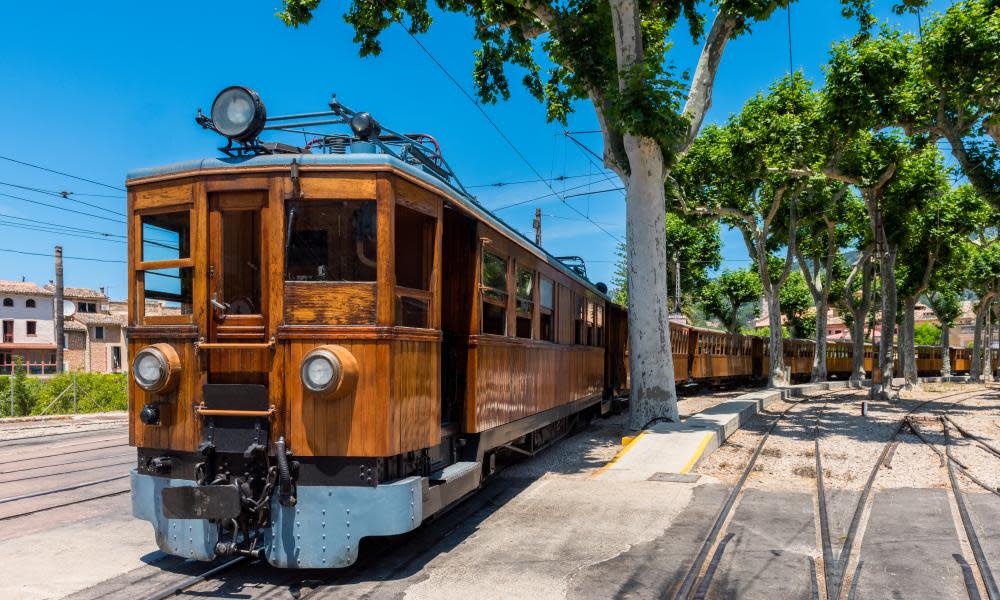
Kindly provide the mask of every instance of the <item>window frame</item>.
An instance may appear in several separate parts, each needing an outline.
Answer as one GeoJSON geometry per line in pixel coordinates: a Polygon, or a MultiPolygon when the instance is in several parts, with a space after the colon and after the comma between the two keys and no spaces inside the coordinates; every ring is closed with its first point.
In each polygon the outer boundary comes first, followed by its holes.
{"type": "Polygon", "coordinates": [[[486,243],[482,243],[481,256],[479,262],[478,282],[479,300],[479,333],[485,335],[495,335],[510,336],[510,304],[511,300],[510,287],[510,271],[512,259],[508,254],[494,250],[488,249],[486,243]],[[504,289],[486,285],[483,280],[487,254],[503,261],[504,289]],[[484,303],[489,304],[503,309],[504,317],[504,334],[489,333],[484,331],[485,318],[484,303]],[[502,296],[502,300],[489,296],[487,292],[492,292],[502,296]]]}
{"type": "Polygon", "coordinates": [[[37,304],[34,298],[28,298],[25,302],[25,307],[28,308],[37,308],[37,304]]]}
{"type": "Polygon", "coordinates": [[[105,340],[105,330],[104,326],[95,326],[94,331],[94,337],[95,341],[101,341],[105,340]]]}
{"type": "Polygon", "coordinates": [[[187,213],[189,221],[188,233],[194,241],[200,235],[199,226],[192,201],[187,203],[152,207],[134,210],[132,224],[136,250],[134,271],[135,283],[135,313],[138,322],[149,324],[186,324],[194,322],[197,301],[193,288],[199,276],[199,269],[196,268],[194,247],[189,239],[188,245],[193,249],[189,258],[155,261],[142,261],[143,235],[142,217],[154,214],[175,213],[187,213]],[[184,269],[191,268],[192,277],[191,314],[167,315],[145,315],[146,296],[145,289],[145,272],[166,269],[184,269]]]}
{"type": "Polygon", "coordinates": [[[14,307],[14,303],[13,298],[9,297],[5,297],[2,302],[2,306],[5,308],[12,308],[14,307]]]}
{"type": "Polygon", "coordinates": [[[37,337],[37,321],[33,320],[28,320],[25,322],[26,326],[26,336],[31,337],[37,337]]]}
{"type": "Polygon", "coordinates": [[[515,321],[514,336],[523,339],[535,339],[535,321],[534,317],[536,305],[536,299],[537,275],[534,270],[526,267],[516,259],[513,266],[514,278],[513,284],[514,288],[514,317],[515,321]],[[521,273],[527,273],[530,277],[530,286],[527,296],[521,296],[520,279],[521,273]],[[525,337],[518,335],[518,319],[528,319],[529,335],[525,337]],[[527,303],[527,311],[521,309],[521,302],[527,303]]]}
{"type": "Polygon", "coordinates": [[[435,329],[439,327],[435,297],[435,291],[438,287],[439,269],[440,240],[443,215],[433,207],[409,199],[403,195],[397,195],[392,206],[392,211],[394,227],[391,241],[394,255],[393,266],[393,282],[394,286],[393,299],[395,305],[393,311],[393,323],[399,327],[399,312],[400,304],[404,298],[419,300],[427,304],[427,319],[423,329],[435,329]],[[395,225],[400,207],[430,218],[432,222],[429,240],[424,240],[430,254],[429,261],[428,286],[426,290],[398,285],[398,262],[395,258],[398,238],[398,229],[395,225]]]}

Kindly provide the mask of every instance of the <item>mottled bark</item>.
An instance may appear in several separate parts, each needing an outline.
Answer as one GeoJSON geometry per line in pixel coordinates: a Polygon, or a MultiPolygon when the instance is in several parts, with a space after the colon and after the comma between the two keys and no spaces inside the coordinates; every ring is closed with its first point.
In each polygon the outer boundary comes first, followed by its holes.
{"type": "Polygon", "coordinates": [[[868,247],[863,250],[853,266],[847,280],[846,287],[849,290],[853,289],[853,281],[860,275],[862,279],[861,292],[860,297],[856,298],[851,294],[847,295],[846,302],[854,320],[851,327],[851,334],[853,346],[852,367],[850,378],[851,385],[860,385],[862,381],[866,379],[866,373],[864,365],[865,339],[865,327],[872,300],[872,283],[874,272],[874,264],[870,261],[872,249],[868,247]]]}
{"type": "Polygon", "coordinates": [[[976,306],[975,313],[974,332],[972,358],[972,363],[970,367],[970,376],[975,381],[983,381],[983,367],[985,362],[984,349],[983,329],[989,312],[989,305],[993,297],[992,293],[981,298],[976,306]]]}
{"type": "MultiPolygon", "coordinates": [[[[629,328],[631,391],[629,425],[633,429],[641,429],[657,418],[679,420],[669,335],[669,313],[667,278],[664,181],[665,173],[662,150],[654,139],[627,133],[622,136],[622,146],[628,162],[626,213],[629,298],[629,328]]],[[[638,4],[633,0],[612,0],[610,4],[614,30],[617,63],[620,72],[625,73],[644,60],[638,4]]],[[[620,80],[619,84],[623,89],[626,81],[620,80]]]]}
{"type": "Polygon", "coordinates": [[[950,343],[950,326],[946,323],[942,322],[941,327],[942,334],[941,345],[942,358],[940,375],[943,377],[950,377],[951,375],[950,343]]]}
{"type": "Polygon", "coordinates": [[[919,385],[919,381],[915,355],[915,308],[917,299],[911,295],[904,300],[903,316],[899,344],[900,358],[906,389],[916,389],[919,385]]]}

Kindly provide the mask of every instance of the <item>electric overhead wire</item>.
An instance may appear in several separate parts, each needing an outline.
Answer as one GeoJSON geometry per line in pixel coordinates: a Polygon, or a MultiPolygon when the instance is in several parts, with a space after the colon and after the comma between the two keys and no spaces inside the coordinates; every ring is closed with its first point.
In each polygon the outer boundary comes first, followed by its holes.
{"type": "Polygon", "coordinates": [[[489,115],[484,109],[444,66],[396,16],[392,15],[393,20],[414,42],[423,52],[445,75],[473,105],[529,169],[539,179],[551,190],[553,195],[559,197],[562,202],[572,210],[588,220],[596,227],[616,241],[621,242],[622,240],[600,225],[592,221],[589,217],[567,202],[543,176],[489,115]]]}
{"type": "Polygon", "coordinates": [[[11,158],[7,156],[0,155],[0,159],[52,173],[104,187],[124,192],[127,190],[120,187],[60,171],[45,167],[32,163],[11,158]]]}
{"type": "Polygon", "coordinates": [[[73,197],[74,192],[58,192],[0,181],[0,185],[16,188],[65,199],[99,210],[121,216],[125,214],[124,211],[113,210],[99,205],[86,202],[73,197]]]}
{"type": "Polygon", "coordinates": [[[41,225],[56,227],[62,229],[112,238],[128,239],[126,235],[115,234],[89,229],[44,221],[17,216],[4,213],[0,213],[0,217],[28,222],[41,225]]]}
{"type": "Polygon", "coordinates": [[[14,199],[51,208],[97,219],[100,219],[124,225],[126,224],[125,218],[115,219],[80,211],[75,210],[65,207],[46,203],[39,201],[0,192],[0,196],[14,199]]]}
{"type": "Polygon", "coordinates": [[[564,181],[569,179],[573,179],[585,177],[593,177],[599,174],[591,173],[585,174],[563,175],[542,179],[538,179],[524,180],[504,182],[505,181],[483,184],[470,185],[464,186],[468,188],[499,187],[535,183],[540,183],[546,181],[564,181]]]}
{"type": "MultiPolygon", "coordinates": [[[[70,260],[79,260],[106,263],[112,263],[127,264],[126,260],[105,259],[86,257],[65,256],[65,254],[62,258],[70,260]]],[[[23,255],[48,257],[49,258],[53,258],[55,254],[46,253],[17,250],[12,249],[0,248],[0,252],[4,252],[23,255]]]]}
{"type": "Polygon", "coordinates": [[[16,223],[12,223],[0,221],[0,227],[4,227],[28,231],[33,231],[56,234],[62,236],[74,237],[84,239],[122,244],[127,244],[126,240],[104,238],[70,231],[66,231],[59,229],[16,223]]]}

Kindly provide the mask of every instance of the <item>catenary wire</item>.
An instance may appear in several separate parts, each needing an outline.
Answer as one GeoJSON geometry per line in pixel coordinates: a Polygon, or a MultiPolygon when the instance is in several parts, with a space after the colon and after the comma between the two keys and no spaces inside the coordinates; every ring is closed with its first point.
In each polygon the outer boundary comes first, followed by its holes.
{"type": "Polygon", "coordinates": [[[72,209],[65,207],[46,203],[39,201],[0,192],[0,196],[14,199],[51,208],[97,219],[100,219],[124,225],[127,222],[123,219],[115,219],[110,217],[106,217],[72,209]]]}
{"type": "Polygon", "coordinates": [[[0,155],[0,159],[41,170],[71,178],[104,187],[124,192],[127,191],[123,188],[75,175],[59,171],[29,162],[19,160],[6,156],[0,155]]]}
{"type": "MultiPolygon", "coordinates": [[[[66,256],[65,254],[62,258],[70,260],[80,260],[96,262],[127,264],[126,260],[106,259],[84,257],[66,256]]],[[[48,257],[54,257],[54,254],[46,253],[17,250],[12,249],[0,248],[0,252],[4,252],[24,255],[48,257]]]]}

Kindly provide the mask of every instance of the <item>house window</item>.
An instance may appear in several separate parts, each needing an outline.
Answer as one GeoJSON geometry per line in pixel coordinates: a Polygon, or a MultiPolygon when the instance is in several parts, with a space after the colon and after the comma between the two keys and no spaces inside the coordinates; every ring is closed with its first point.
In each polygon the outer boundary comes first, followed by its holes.
{"type": "Polygon", "coordinates": [[[3,302],[3,306],[6,307],[13,307],[14,303],[12,298],[4,298],[3,302]]]}
{"type": "Polygon", "coordinates": [[[516,337],[527,338],[532,338],[532,326],[534,275],[532,271],[523,268],[518,266],[516,270],[517,286],[516,315],[516,337]]]}
{"type": "Polygon", "coordinates": [[[31,336],[35,336],[36,332],[37,322],[35,321],[26,321],[26,335],[31,336]]]}
{"type": "Polygon", "coordinates": [[[33,299],[27,299],[25,303],[26,308],[36,308],[36,301],[33,299]]]}
{"type": "Polygon", "coordinates": [[[64,333],[63,340],[63,348],[66,349],[69,347],[69,335],[64,333]]]}
{"type": "Polygon", "coordinates": [[[121,370],[121,349],[118,345],[111,348],[111,360],[112,368],[115,372],[121,370]]]}
{"type": "Polygon", "coordinates": [[[103,340],[105,336],[104,333],[104,327],[100,326],[96,326],[94,331],[95,333],[95,339],[98,340],[103,340]]]}
{"type": "Polygon", "coordinates": [[[548,341],[555,341],[554,332],[554,286],[553,281],[544,277],[540,277],[539,294],[540,334],[540,339],[548,341]]]}
{"type": "Polygon", "coordinates": [[[501,335],[506,335],[507,295],[507,261],[503,258],[488,252],[483,252],[481,296],[482,300],[482,333],[501,335]]]}
{"type": "Polygon", "coordinates": [[[97,311],[96,303],[78,302],[78,311],[82,313],[96,313],[97,311]]]}

